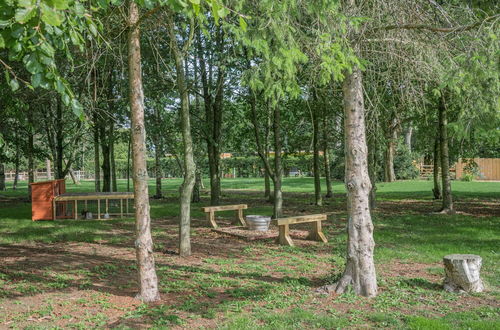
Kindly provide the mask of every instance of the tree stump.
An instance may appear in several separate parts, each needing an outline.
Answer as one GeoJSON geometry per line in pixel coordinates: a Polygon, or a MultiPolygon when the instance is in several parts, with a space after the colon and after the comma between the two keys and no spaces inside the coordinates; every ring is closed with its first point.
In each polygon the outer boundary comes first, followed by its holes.
{"type": "Polygon", "coordinates": [[[461,254],[451,254],[453,255],[448,255],[443,258],[443,262],[445,267],[445,279],[443,284],[446,291],[453,292],[482,292],[484,288],[480,275],[480,271],[482,263],[482,259],[479,255],[461,254]]]}

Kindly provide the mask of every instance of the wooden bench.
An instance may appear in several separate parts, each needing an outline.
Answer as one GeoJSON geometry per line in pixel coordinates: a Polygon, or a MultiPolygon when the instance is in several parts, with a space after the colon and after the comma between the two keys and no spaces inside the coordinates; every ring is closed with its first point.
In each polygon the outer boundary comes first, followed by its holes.
{"type": "Polygon", "coordinates": [[[232,205],[214,206],[203,207],[202,210],[206,213],[207,219],[214,229],[218,227],[215,221],[215,212],[219,211],[223,211],[236,210],[236,219],[240,224],[244,226],[245,224],[243,217],[243,210],[248,208],[249,207],[245,204],[240,204],[236,205],[232,205]]]}
{"type": "Polygon", "coordinates": [[[325,214],[316,214],[312,215],[299,216],[286,218],[280,218],[272,221],[279,226],[279,235],[277,239],[277,243],[281,245],[294,246],[294,244],[290,236],[289,229],[289,225],[293,224],[304,223],[312,223],[312,227],[308,236],[306,239],[310,240],[323,242],[325,243],[328,241],[322,231],[321,221],[326,220],[328,216],[325,214]]]}

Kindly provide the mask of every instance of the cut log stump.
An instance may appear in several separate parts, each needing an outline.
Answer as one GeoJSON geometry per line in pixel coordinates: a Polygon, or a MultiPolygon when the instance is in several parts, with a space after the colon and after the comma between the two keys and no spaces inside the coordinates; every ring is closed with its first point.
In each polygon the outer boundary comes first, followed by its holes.
{"type": "Polygon", "coordinates": [[[482,292],[484,288],[480,275],[480,271],[482,263],[482,259],[479,255],[461,254],[452,254],[444,257],[443,261],[445,269],[445,279],[443,284],[446,291],[453,292],[482,292]]]}

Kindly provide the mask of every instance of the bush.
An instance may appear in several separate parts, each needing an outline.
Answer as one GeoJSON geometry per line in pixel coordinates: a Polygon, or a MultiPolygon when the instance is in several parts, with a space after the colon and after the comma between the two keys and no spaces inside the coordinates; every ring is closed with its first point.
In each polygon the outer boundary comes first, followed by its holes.
{"type": "Polygon", "coordinates": [[[412,153],[411,153],[406,145],[401,141],[396,148],[396,153],[394,161],[394,168],[397,179],[416,179],[419,175],[419,171],[414,162],[412,153]]]}

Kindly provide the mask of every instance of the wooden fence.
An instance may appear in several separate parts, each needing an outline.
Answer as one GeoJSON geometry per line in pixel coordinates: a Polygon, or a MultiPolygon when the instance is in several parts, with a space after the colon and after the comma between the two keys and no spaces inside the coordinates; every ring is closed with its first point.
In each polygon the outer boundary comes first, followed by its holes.
{"type": "MultiPolygon", "coordinates": [[[[84,180],[93,180],[95,174],[84,171],[72,171],[77,181],[84,180]]],[[[53,171],[49,177],[46,171],[36,171],[34,173],[35,181],[43,181],[55,178],[53,171]]],[[[28,172],[23,171],[18,173],[18,181],[28,181],[28,172]]],[[[5,173],[6,181],[14,181],[15,173],[14,171],[10,171],[5,173]]],[[[68,174],[66,179],[70,179],[70,175],[68,174]]]]}
{"type": "Polygon", "coordinates": [[[478,169],[479,173],[474,179],[487,180],[500,180],[500,158],[474,158],[472,159],[459,159],[456,165],[456,178],[462,178],[464,171],[464,167],[472,160],[478,165],[478,169]]]}

